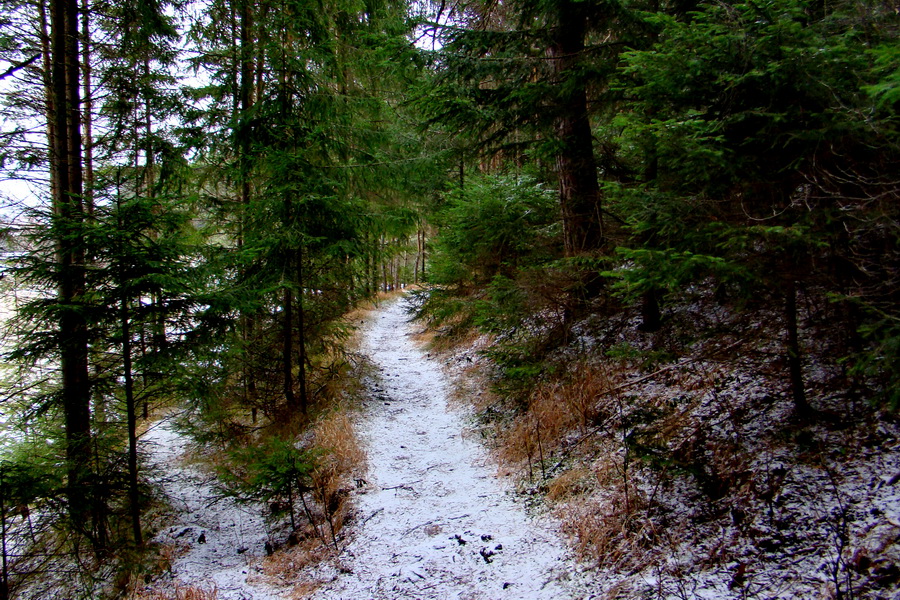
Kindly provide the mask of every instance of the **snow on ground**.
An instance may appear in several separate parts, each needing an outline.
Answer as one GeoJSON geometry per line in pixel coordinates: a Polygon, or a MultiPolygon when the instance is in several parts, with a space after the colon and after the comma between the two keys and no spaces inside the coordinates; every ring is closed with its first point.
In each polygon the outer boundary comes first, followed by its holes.
{"type": "MultiPolygon", "coordinates": [[[[584,597],[578,592],[585,584],[552,521],[527,515],[523,505],[515,501],[510,486],[499,480],[483,446],[466,436],[465,415],[449,407],[450,383],[437,362],[427,357],[414,343],[402,302],[395,301],[384,305],[365,327],[362,349],[380,369],[380,380],[370,386],[370,403],[360,416],[359,431],[368,454],[369,474],[357,494],[355,528],[337,560],[322,563],[310,577],[324,582],[313,597],[320,600],[437,599],[558,599],[584,597]]],[[[188,441],[164,420],[143,435],[155,467],[161,474],[158,481],[177,513],[176,520],[156,536],[155,541],[179,548],[171,568],[171,577],[182,584],[217,590],[219,600],[275,600],[288,590],[264,585],[258,566],[268,534],[260,506],[241,506],[217,493],[212,475],[183,462],[188,441]]]]}
{"type": "Polygon", "coordinates": [[[148,445],[154,467],[160,472],[158,481],[176,513],[175,520],[155,537],[153,541],[180,548],[171,566],[171,577],[182,584],[210,590],[214,588],[218,590],[218,600],[275,600],[281,598],[274,588],[247,582],[258,572],[255,564],[265,552],[264,546],[268,538],[261,507],[256,505],[239,505],[230,498],[223,498],[215,487],[214,476],[183,462],[187,444],[186,438],[175,430],[168,421],[162,420],[142,436],[142,442],[148,445]]]}
{"type": "Polygon", "coordinates": [[[448,406],[450,383],[437,362],[427,357],[414,343],[402,300],[382,306],[364,332],[363,348],[380,370],[380,382],[372,387],[373,399],[360,419],[359,432],[368,453],[369,467],[368,481],[357,496],[357,529],[336,564],[326,564],[315,574],[326,581],[313,597],[318,600],[385,599],[557,599],[583,597],[584,582],[551,521],[527,515],[522,504],[515,501],[510,486],[498,479],[483,446],[465,435],[465,416],[448,406]]]}

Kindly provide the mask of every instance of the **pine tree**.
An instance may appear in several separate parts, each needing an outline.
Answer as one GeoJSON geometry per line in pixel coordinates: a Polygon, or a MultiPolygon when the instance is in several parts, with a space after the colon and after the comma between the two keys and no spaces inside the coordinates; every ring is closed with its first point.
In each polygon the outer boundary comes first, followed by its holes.
{"type": "Polygon", "coordinates": [[[536,151],[542,159],[553,163],[553,175],[558,186],[565,252],[570,256],[599,249],[606,239],[598,174],[601,166],[595,155],[591,118],[596,111],[589,108],[592,104],[610,110],[597,100],[598,91],[605,94],[616,58],[641,28],[624,6],[601,2],[577,2],[570,0],[539,2],[520,1],[483,8],[463,27],[448,29],[443,52],[438,53],[439,73],[435,91],[428,103],[431,122],[460,131],[474,148],[518,160],[524,151],[536,151]]]}

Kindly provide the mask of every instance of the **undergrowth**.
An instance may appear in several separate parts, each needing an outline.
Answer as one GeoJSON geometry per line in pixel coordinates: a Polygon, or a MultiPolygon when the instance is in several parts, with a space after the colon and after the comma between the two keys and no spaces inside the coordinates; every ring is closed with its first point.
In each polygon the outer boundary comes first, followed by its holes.
{"type": "MultiPolygon", "coordinates": [[[[264,557],[258,559],[249,580],[260,580],[281,588],[290,588],[294,596],[301,597],[317,585],[306,578],[303,569],[340,553],[345,527],[351,515],[350,491],[366,470],[366,457],[356,437],[353,414],[363,393],[362,381],[368,372],[368,365],[355,351],[355,336],[346,336],[340,347],[332,347],[329,355],[316,357],[312,364],[320,366],[309,372],[308,388],[315,391],[308,416],[299,415],[291,419],[256,419],[255,411],[251,415],[241,403],[219,403],[216,415],[188,413],[181,426],[188,433],[197,433],[198,449],[191,459],[201,468],[211,470],[219,478],[221,493],[265,513],[269,539],[264,557]],[[216,420],[215,428],[203,425],[212,418],[216,420]],[[203,417],[193,424],[187,419],[193,416],[203,417]]],[[[144,561],[157,564],[133,569],[128,586],[134,588],[133,600],[214,600],[217,591],[168,583],[164,576],[148,587],[138,574],[149,571],[148,579],[165,575],[176,556],[166,554],[156,560],[148,554],[144,561]]],[[[368,310],[364,308],[348,314],[344,322],[350,327],[366,318],[368,310]]]]}

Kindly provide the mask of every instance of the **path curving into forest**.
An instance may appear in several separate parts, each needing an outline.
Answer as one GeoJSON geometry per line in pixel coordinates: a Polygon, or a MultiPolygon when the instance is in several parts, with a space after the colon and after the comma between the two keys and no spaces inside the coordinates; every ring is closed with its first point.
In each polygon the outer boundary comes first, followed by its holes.
{"type": "Polygon", "coordinates": [[[481,444],[465,436],[465,415],[447,405],[451,383],[436,360],[427,356],[416,344],[405,308],[406,302],[402,299],[383,304],[363,329],[362,350],[378,368],[381,380],[372,386],[370,402],[359,419],[359,432],[368,454],[369,472],[366,485],[357,497],[357,528],[336,565],[322,567],[317,575],[326,581],[313,597],[318,600],[380,599],[558,599],[583,597],[583,581],[551,521],[530,517],[505,484],[497,478],[495,468],[481,444]]]}

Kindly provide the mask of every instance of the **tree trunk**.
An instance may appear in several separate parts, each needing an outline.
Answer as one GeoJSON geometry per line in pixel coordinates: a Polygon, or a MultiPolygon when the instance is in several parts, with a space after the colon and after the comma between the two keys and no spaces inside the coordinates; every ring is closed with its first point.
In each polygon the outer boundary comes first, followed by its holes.
{"type": "Polygon", "coordinates": [[[56,198],[57,194],[56,187],[58,183],[56,174],[57,162],[55,154],[56,150],[56,124],[55,91],[53,83],[53,57],[51,51],[51,36],[49,32],[50,25],[48,20],[47,9],[45,5],[45,0],[40,0],[37,4],[39,11],[39,15],[41,31],[41,44],[43,59],[43,71],[42,75],[44,87],[45,106],[47,122],[47,129],[49,168],[50,174],[51,198],[56,198]]]}
{"type": "Polygon", "coordinates": [[[562,93],[555,122],[556,141],[560,146],[556,160],[565,249],[566,255],[571,256],[598,248],[603,243],[603,225],[601,213],[601,199],[597,176],[597,168],[593,153],[592,135],[587,107],[587,95],[584,83],[578,82],[574,85],[570,78],[577,77],[578,67],[585,49],[586,15],[582,6],[573,0],[561,0],[559,4],[558,23],[553,32],[553,40],[548,51],[553,65],[556,88],[569,90],[562,93]]]}
{"type": "Polygon", "coordinates": [[[298,359],[299,371],[298,375],[300,399],[300,408],[303,415],[307,415],[308,409],[308,401],[306,383],[306,363],[307,359],[306,352],[304,296],[303,246],[301,241],[297,251],[297,274],[298,296],[297,301],[298,323],[298,345],[299,355],[298,359]]]}
{"type": "Polygon", "coordinates": [[[88,368],[88,348],[87,325],[77,306],[82,302],[85,289],[84,250],[79,243],[79,229],[84,219],[82,197],[83,188],[80,121],[77,0],[51,0],[50,8],[52,67],[51,73],[54,138],[51,142],[54,182],[54,221],[59,269],[60,335],[60,366],[62,382],[62,398],[66,436],[67,496],[69,513],[75,529],[89,534],[85,527],[91,510],[86,489],[89,484],[91,467],[90,390],[88,368]]]}
{"type": "Polygon", "coordinates": [[[792,276],[787,280],[785,288],[785,319],[787,338],[786,343],[791,393],[798,415],[804,419],[812,414],[812,410],[805,396],[804,381],[802,371],[802,354],[799,342],[796,299],[796,283],[792,276]]]}
{"type": "Polygon", "coordinates": [[[382,235],[380,243],[381,245],[381,264],[383,288],[384,293],[389,291],[388,284],[388,266],[386,258],[387,258],[387,247],[386,236],[382,235]]]}
{"type": "Polygon", "coordinates": [[[658,331],[661,327],[662,323],[662,319],[659,301],[659,290],[653,288],[642,294],[641,307],[641,313],[642,321],[638,328],[640,331],[649,333],[658,331]]]}
{"type": "MultiPolygon", "coordinates": [[[[254,56],[253,49],[251,0],[242,0],[240,7],[240,39],[241,43],[240,88],[240,115],[236,132],[240,169],[240,201],[241,209],[237,244],[239,249],[243,248],[245,224],[251,201],[250,165],[250,132],[248,122],[253,100],[252,95],[254,84],[254,56]]],[[[256,376],[249,361],[245,359],[242,366],[244,383],[245,399],[255,403],[256,389],[256,376]]],[[[245,344],[253,338],[256,314],[241,313],[241,330],[245,344]]],[[[253,422],[256,423],[256,408],[254,404],[252,411],[253,422]]]]}
{"type": "Polygon", "coordinates": [[[91,78],[92,72],[90,48],[90,14],[88,0],[82,0],[82,36],[83,50],[82,54],[84,98],[84,108],[82,116],[84,124],[84,150],[85,204],[87,216],[92,219],[94,212],[94,191],[93,150],[92,127],[93,123],[92,114],[93,109],[92,92],[92,82],[91,78]]]}
{"type": "MultiPolygon", "coordinates": [[[[2,554],[2,578],[0,578],[0,600],[9,600],[9,582],[7,552],[7,523],[6,514],[5,491],[1,482],[0,484],[0,543],[2,543],[2,547],[0,547],[0,554],[2,554]]],[[[0,469],[0,480],[2,480],[3,473],[0,469]]]]}
{"type": "MultiPolygon", "coordinates": [[[[140,505],[138,473],[136,418],[136,408],[132,362],[131,318],[127,294],[123,290],[120,306],[121,311],[122,347],[122,352],[124,375],[124,385],[129,448],[128,453],[128,480],[130,513],[134,543],[137,547],[143,544],[140,516],[140,505]]],[[[123,278],[119,285],[127,285],[123,278]]]]}
{"type": "Polygon", "coordinates": [[[293,352],[293,338],[292,315],[293,295],[288,283],[286,281],[283,294],[282,321],[282,333],[283,337],[282,352],[283,390],[285,400],[289,413],[293,413],[296,407],[296,401],[293,389],[292,356],[293,352]]]}

